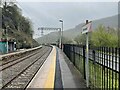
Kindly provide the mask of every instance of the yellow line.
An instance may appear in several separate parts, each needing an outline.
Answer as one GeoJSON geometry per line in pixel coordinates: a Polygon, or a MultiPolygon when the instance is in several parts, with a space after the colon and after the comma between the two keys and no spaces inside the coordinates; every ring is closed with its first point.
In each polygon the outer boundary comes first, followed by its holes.
{"type": "Polygon", "coordinates": [[[51,57],[52,61],[49,69],[50,69],[48,74],[47,79],[45,83],[44,88],[52,88],[50,89],[54,88],[54,85],[55,75],[56,61],[56,50],[54,46],[53,48],[53,53],[51,57]]]}

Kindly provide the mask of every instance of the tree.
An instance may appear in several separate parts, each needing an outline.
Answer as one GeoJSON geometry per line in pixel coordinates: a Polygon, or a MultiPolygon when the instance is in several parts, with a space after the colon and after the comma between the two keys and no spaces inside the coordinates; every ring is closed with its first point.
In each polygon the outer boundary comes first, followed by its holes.
{"type": "Polygon", "coordinates": [[[84,44],[85,46],[86,36],[81,34],[79,35],[78,36],[74,38],[74,41],[78,44],[84,44]]]}
{"type": "Polygon", "coordinates": [[[93,46],[104,46],[113,47],[117,47],[118,43],[118,41],[117,30],[115,30],[111,28],[110,28],[107,30],[104,26],[100,25],[97,29],[93,31],[91,37],[91,41],[93,46]]]}
{"type": "Polygon", "coordinates": [[[65,37],[62,37],[62,43],[65,44],[71,44],[72,42],[72,41],[65,37]]]}
{"type": "Polygon", "coordinates": [[[14,38],[16,39],[17,45],[19,45],[18,47],[26,46],[27,47],[31,47],[33,45],[34,41],[32,35],[33,37],[33,31],[32,24],[31,20],[27,18],[22,15],[22,11],[14,2],[10,2],[10,3],[5,2],[3,5],[2,10],[2,29],[4,29],[4,31],[7,29],[7,33],[10,38],[14,38]],[[8,26],[10,28],[7,28],[8,26]],[[23,42],[26,41],[26,43],[23,42]]]}

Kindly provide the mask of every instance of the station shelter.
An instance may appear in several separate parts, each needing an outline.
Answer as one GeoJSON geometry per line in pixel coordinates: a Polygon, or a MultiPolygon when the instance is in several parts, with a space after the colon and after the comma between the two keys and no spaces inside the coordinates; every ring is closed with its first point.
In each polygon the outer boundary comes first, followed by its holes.
{"type": "Polygon", "coordinates": [[[10,52],[13,52],[16,51],[16,42],[15,41],[12,41],[10,40],[8,41],[8,44],[7,44],[7,40],[0,40],[0,54],[4,54],[7,53],[7,50],[9,54],[10,52]],[[8,48],[7,48],[7,45],[8,45],[8,48]],[[8,49],[8,50],[7,49],[8,49]]]}

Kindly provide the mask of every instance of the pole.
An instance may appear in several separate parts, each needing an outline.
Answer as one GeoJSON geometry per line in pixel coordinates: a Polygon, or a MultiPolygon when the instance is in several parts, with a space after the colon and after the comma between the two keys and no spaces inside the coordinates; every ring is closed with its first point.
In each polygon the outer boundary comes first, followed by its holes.
{"type": "Polygon", "coordinates": [[[61,33],[61,27],[59,33],[59,39],[60,37],[59,41],[60,39],[59,44],[59,48],[61,48],[61,38],[62,40],[61,33]]]}
{"type": "Polygon", "coordinates": [[[61,28],[62,29],[61,32],[62,36],[61,34],[61,48],[63,51],[63,20],[59,20],[59,23],[60,21],[62,25],[61,28]]]}
{"type": "Polygon", "coordinates": [[[89,39],[88,33],[86,33],[86,79],[87,87],[89,87],[89,45],[88,40],[89,42],[88,38],[89,39]]]}
{"type": "MultiPolygon", "coordinates": [[[[43,37],[43,28],[41,28],[41,37],[43,37]]],[[[43,39],[44,40],[43,38],[41,45],[43,45],[43,41],[44,43],[43,39]]]]}
{"type": "Polygon", "coordinates": [[[63,52],[63,20],[62,22],[62,48],[61,48],[63,52]]]}
{"type": "Polygon", "coordinates": [[[86,74],[85,72],[86,76],[86,80],[87,88],[89,88],[89,33],[91,29],[91,20],[89,23],[88,20],[86,20],[86,24],[82,27],[82,34],[86,33],[86,56],[85,54],[86,58],[86,70],[85,68],[86,72],[86,74]]]}
{"type": "Polygon", "coordinates": [[[7,27],[6,29],[6,37],[7,41],[6,44],[7,54],[8,52],[8,38],[7,27]]]}
{"type": "MultiPolygon", "coordinates": [[[[7,51],[6,49],[7,54],[8,52],[8,31],[7,30],[8,26],[7,25],[5,31],[6,29],[6,40],[7,38],[6,46],[7,51]]],[[[6,12],[7,2],[5,0],[5,14],[6,12]]]]}

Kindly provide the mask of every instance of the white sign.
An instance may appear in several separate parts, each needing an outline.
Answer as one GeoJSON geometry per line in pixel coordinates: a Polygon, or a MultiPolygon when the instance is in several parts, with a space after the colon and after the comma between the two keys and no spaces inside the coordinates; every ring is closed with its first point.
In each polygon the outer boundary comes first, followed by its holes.
{"type": "Polygon", "coordinates": [[[89,23],[83,26],[82,29],[82,34],[84,34],[90,32],[91,32],[91,27],[92,23],[90,21],[89,23]]]}

